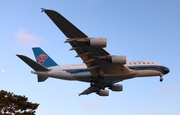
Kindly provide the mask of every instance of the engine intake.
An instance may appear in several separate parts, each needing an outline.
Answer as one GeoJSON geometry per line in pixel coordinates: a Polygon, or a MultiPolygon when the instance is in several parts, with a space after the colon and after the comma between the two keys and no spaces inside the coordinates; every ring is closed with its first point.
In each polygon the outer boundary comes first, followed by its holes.
{"type": "Polygon", "coordinates": [[[97,94],[100,96],[109,96],[109,90],[105,90],[101,89],[97,94]]]}
{"type": "Polygon", "coordinates": [[[110,62],[113,63],[118,63],[123,65],[126,64],[126,56],[113,56],[110,58],[110,62]]]}
{"type": "Polygon", "coordinates": [[[108,89],[111,89],[113,91],[123,91],[123,85],[115,84],[114,84],[108,89]]]}
{"type": "Polygon", "coordinates": [[[105,38],[91,38],[89,41],[89,45],[92,46],[105,47],[106,47],[107,39],[105,38]]]}

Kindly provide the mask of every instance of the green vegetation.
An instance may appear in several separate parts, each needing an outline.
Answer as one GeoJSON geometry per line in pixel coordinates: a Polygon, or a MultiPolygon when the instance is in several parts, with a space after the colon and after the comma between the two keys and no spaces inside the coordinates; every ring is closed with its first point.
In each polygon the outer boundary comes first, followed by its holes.
{"type": "Polygon", "coordinates": [[[0,92],[0,115],[35,115],[35,111],[39,105],[40,104],[29,102],[28,103],[28,98],[24,96],[18,95],[13,94],[13,93],[2,90],[0,92]]]}

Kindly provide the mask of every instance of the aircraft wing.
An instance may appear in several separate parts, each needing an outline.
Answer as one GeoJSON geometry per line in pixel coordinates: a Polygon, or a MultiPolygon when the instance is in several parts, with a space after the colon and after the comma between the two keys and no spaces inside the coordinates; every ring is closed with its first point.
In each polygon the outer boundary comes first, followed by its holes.
{"type": "Polygon", "coordinates": [[[67,38],[85,38],[89,36],[86,35],[76,27],[70,22],[60,14],[57,12],[53,10],[50,10],[42,9],[42,13],[44,11],[51,19],[64,34],[67,38]]]}
{"type": "Polygon", "coordinates": [[[67,43],[68,43],[73,47],[69,50],[74,50],[76,51],[78,55],[75,57],[80,57],[86,65],[90,72],[92,76],[96,76],[101,73],[104,75],[102,76],[109,76],[113,74],[111,73],[115,74],[112,76],[115,76],[121,74],[123,75],[129,73],[127,74],[132,74],[133,71],[123,65],[121,66],[118,64],[114,64],[107,60],[111,55],[105,50],[101,47],[93,46],[88,45],[85,41],[87,41],[92,38],[90,38],[76,27],[59,13],[53,10],[42,9],[42,11],[46,13],[49,17],[56,25],[65,35],[68,39],[64,42],[67,43]]]}

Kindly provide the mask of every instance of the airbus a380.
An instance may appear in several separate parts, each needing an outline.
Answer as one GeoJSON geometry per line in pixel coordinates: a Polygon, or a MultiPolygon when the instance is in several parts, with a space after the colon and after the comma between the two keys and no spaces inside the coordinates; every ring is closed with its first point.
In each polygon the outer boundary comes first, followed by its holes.
{"type": "Polygon", "coordinates": [[[80,57],[83,61],[84,64],[68,65],[63,65],[59,66],[53,59],[44,52],[41,48],[37,47],[32,48],[36,59],[35,61],[26,56],[22,55],[16,55],[21,59],[33,69],[32,73],[37,74],[38,82],[43,82],[49,77],[66,80],[75,80],[90,83],[90,87],[85,90],[78,95],[87,95],[91,93],[95,93],[101,96],[108,96],[110,91],[105,88],[108,88],[113,91],[123,91],[123,86],[115,83],[125,80],[133,78],[142,77],[147,77],[160,76],[160,81],[163,82],[163,75],[169,73],[169,69],[161,64],[153,61],[139,61],[127,62],[126,57],[124,56],[117,56],[109,54],[106,50],[102,49],[106,46],[106,38],[91,38],[89,37],[76,27],[59,13],[53,10],[42,9],[42,12],[45,12],[49,17],[64,34],[67,38],[65,43],[69,43],[72,47],[70,50],[76,51],[77,55],[76,57],[80,57]]]}

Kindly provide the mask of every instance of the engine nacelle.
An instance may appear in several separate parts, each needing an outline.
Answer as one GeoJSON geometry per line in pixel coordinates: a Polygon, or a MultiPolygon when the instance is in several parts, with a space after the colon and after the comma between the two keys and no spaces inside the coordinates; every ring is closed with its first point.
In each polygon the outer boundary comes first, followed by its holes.
{"type": "Polygon", "coordinates": [[[112,56],[110,59],[111,63],[118,63],[123,65],[126,64],[126,56],[112,56]]]}
{"type": "Polygon", "coordinates": [[[111,89],[113,91],[123,91],[123,85],[115,84],[114,84],[108,89],[111,89]]]}
{"type": "Polygon", "coordinates": [[[92,38],[89,40],[89,45],[92,46],[106,47],[107,39],[105,38],[94,38],[96,39],[92,38]]]}
{"type": "Polygon", "coordinates": [[[105,90],[101,89],[97,94],[100,96],[109,96],[109,90],[105,90]]]}

